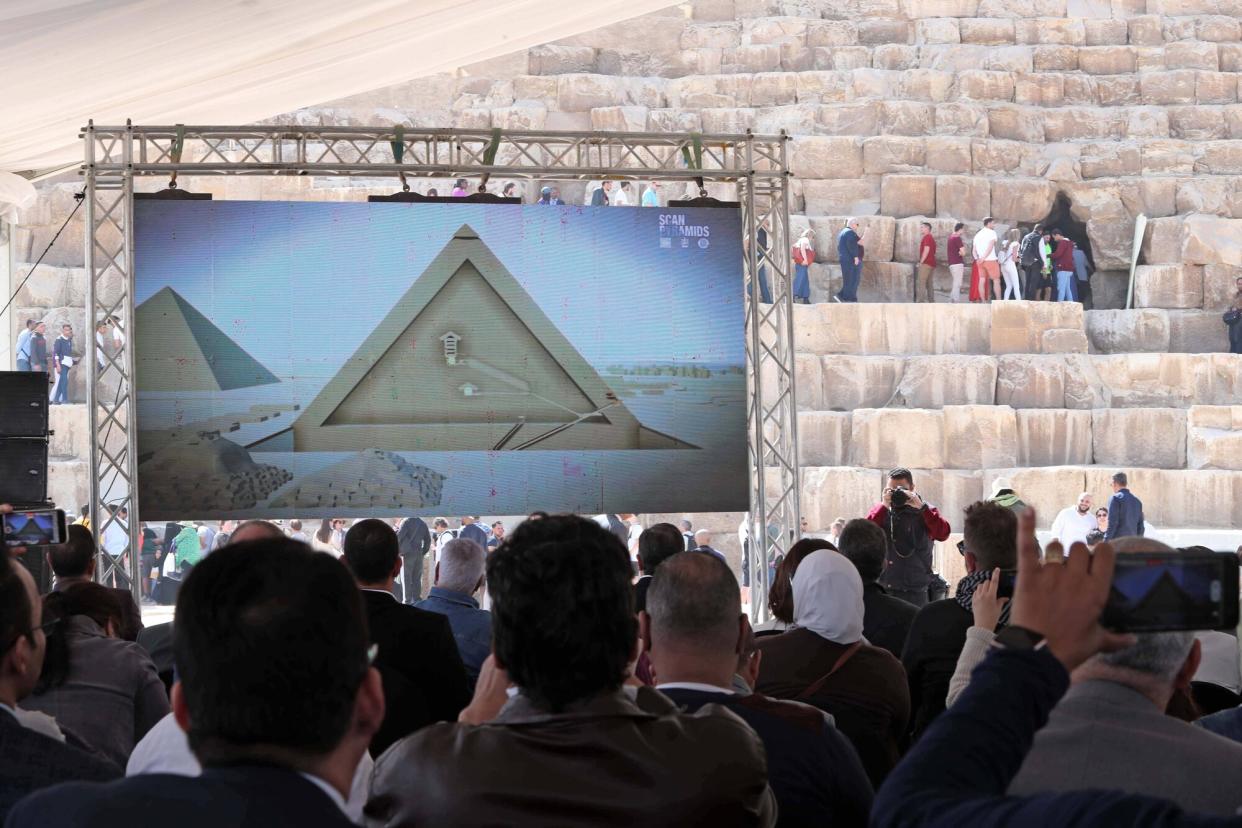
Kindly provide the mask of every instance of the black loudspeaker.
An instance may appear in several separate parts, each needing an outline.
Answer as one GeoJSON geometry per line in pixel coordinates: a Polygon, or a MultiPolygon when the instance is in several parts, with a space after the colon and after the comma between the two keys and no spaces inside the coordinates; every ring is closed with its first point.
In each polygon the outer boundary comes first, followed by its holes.
{"type": "Polygon", "coordinates": [[[35,438],[16,438],[0,439],[0,503],[7,503],[17,507],[40,506],[47,502],[48,444],[46,436],[35,438]]]}
{"type": "Polygon", "coordinates": [[[48,432],[49,376],[46,372],[0,372],[0,439],[13,437],[46,438],[48,432]]]}

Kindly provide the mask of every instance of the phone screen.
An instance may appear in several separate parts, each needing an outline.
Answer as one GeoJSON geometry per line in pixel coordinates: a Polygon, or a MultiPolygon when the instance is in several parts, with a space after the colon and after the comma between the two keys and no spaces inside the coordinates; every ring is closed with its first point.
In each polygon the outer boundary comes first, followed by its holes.
{"type": "Polygon", "coordinates": [[[63,510],[53,509],[21,511],[3,515],[3,534],[5,546],[10,547],[59,545],[64,542],[67,534],[65,516],[63,510]]]}
{"type": "Polygon", "coordinates": [[[1109,598],[1101,622],[1106,628],[1128,632],[1228,629],[1238,626],[1238,558],[1233,553],[1180,553],[1143,553],[1118,555],[1109,598]]]}

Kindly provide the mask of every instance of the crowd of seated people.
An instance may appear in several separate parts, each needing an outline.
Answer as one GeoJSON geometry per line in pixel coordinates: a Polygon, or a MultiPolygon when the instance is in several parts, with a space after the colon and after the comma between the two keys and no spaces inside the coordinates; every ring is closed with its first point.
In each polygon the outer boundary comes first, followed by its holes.
{"type": "Polygon", "coordinates": [[[799,540],[779,562],[769,598],[776,624],[753,630],[733,571],[709,543],[688,547],[680,527],[653,525],[638,539],[638,581],[625,543],[596,521],[560,514],[523,522],[492,552],[461,538],[444,548],[431,597],[416,608],[394,599],[403,564],[395,531],[384,520],[358,520],[345,535],[339,560],[260,520],[243,524],[187,574],[172,623],[136,632],[125,612],[132,596],[93,583],[94,542],[84,529],[47,553],[57,581],[44,597],[17,556],[0,555],[0,817],[6,828],[42,826],[560,826],[1087,826],[1242,825],[1242,707],[1203,716],[1196,683],[1228,672],[1230,640],[1186,631],[1120,636],[1099,626],[1116,555],[1168,550],[1142,537],[1085,547],[1037,549],[1033,514],[982,501],[965,510],[963,554],[968,573],[951,597],[914,608],[880,586],[891,545],[880,526],[863,518],[846,523],[835,540],[799,540]],[[1001,570],[1018,571],[1012,600],[998,590],[1001,570]],[[481,588],[490,594],[490,613],[477,605],[481,588]]]}

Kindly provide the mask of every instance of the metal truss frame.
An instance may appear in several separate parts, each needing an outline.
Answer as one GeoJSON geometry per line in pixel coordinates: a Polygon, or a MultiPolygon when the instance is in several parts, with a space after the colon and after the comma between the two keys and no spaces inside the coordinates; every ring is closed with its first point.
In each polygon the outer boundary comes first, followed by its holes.
{"type": "MultiPolygon", "coordinates": [[[[92,123],[83,129],[87,207],[88,325],[111,316],[127,327],[134,317],[133,198],[136,178],[217,175],[384,177],[428,176],[468,178],[485,190],[489,178],[548,180],[651,180],[671,182],[723,183],[736,185],[742,206],[747,292],[745,300],[750,491],[749,535],[753,617],[767,619],[768,563],[798,537],[799,513],[789,212],[790,194],[786,135],[629,133],[274,126],[97,126],[92,123]],[[761,302],[760,281],[766,276],[772,303],[761,302]]],[[[137,486],[133,341],[128,335],[115,355],[97,350],[93,336],[88,338],[87,360],[93,365],[88,394],[91,432],[91,522],[99,537],[118,519],[108,507],[111,503],[128,509],[126,552],[103,556],[102,580],[124,571],[138,596],[140,567],[141,536],[137,486]]]]}

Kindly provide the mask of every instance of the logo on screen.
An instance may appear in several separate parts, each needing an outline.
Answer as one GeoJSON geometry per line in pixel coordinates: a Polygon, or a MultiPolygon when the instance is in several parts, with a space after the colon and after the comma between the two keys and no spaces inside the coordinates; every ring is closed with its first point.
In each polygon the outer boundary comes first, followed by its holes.
{"type": "Polygon", "coordinates": [[[660,214],[659,221],[660,243],[662,248],[673,248],[672,239],[680,239],[680,248],[689,249],[691,239],[696,239],[699,249],[705,249],[709,246],[710,226],[705,224],[688,224],[686,215],[676,214],[660,214]]]}

